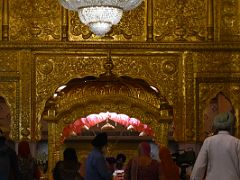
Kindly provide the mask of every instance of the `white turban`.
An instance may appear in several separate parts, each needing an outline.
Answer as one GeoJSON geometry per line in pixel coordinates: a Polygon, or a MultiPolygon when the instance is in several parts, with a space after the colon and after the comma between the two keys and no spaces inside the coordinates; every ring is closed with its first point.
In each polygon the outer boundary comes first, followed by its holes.
{"type": "Polygon", "coordinates": [[[234,117],[232,113],[230,112],[223,112],[225,113],[221,113],[217,115],[214,119],[213,125],[216,130],[225,130],[229,129],[233,126],[234,122],[234,117]]]}

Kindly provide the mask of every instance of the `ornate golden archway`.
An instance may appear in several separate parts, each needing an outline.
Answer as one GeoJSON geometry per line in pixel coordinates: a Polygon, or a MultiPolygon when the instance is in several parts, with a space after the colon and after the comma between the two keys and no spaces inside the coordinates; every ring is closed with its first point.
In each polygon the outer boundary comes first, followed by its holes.
{"type": "Polygon", "coordinates": [[[159,90],[150,85],[145,81],[141,79],[136,79],[126,76],[121,76],[119,77],[112,73],[113,64],[109,57],[107,62],[104,66],[106,72],[98,77],[90,76],[82,78],[76,78],[69,81],[63,89],[60,88],[56,90],[54,95],[47,100],[44,111],[42,115],[42,120],[48,121],[48,134],[49,156],[49,178],[51,178],[51,171],[56,162],[60,159],[60,151],[62,144],[61,139],[61,135],[65,126],[74,122],[77,118],[84,117],[90,114],[109,111],[110,112],[122,113],[141,120],[141,122],[151,127],[155,133],[155,141],[160,144],[167,144],[167,137],[169,125],[172,121],[173,110],[164,97],[160,94],[159,90]]]}

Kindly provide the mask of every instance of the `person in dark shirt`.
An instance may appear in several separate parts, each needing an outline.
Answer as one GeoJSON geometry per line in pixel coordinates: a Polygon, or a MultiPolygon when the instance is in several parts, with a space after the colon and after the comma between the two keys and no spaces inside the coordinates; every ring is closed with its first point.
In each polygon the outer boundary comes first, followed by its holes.
{"type": "Polygon", "coordinates": [[[64,151],[63,156],[64,154],[64,160],[62,161],[58,161],[53,171],[53,174],[54,180],[83,180],[83,178],[80,174],[80,165],[81,165],[78,159],[75,149],[71,148],[66,148],[64,151]]]}
{"type": "Polygon", "coordinates": [[[100,133],[93,139],[92,144],[94,147],[92,151],[88,156],[86,163],[86,174],[85,179],[88,180],[108,180],[112,179],[112,174],[109,170],[107,166],[107,163],[104,154],[104,149],[107,144],[107,134],[105,133],[100,133]]]}
{"type": "Polygon", "coordinates": [[[2,130],[0,128],[0,180],[18,180],[19,178],[19,173],[17,157],[16,152],[12,149],[6,144],[6,138],[2,130]]]}
{"type": "Polygon", "coordinates": [[[32,156],[30,151],[30,147],[28,142],[26,141],[20,141],[18,145],[18,157],[19,175],[19,179],[30,180],[39,180],[40,178],[40,171],[37,165],[36,161],[32,156]]]}

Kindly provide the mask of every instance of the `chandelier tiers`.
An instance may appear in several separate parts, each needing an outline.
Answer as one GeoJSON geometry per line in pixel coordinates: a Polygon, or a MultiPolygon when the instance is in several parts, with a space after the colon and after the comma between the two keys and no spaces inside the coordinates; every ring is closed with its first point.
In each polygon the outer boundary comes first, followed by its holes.
{"type": "Polygon", "coordinates": [[[99,36],[103,36],[111,30],[112,25],[114,25],[118,24],[122,17],[123,11],[128,11],[133,9],[139,6],[143,0],[59,0],[60,4],[65,8],[70,10],[77,11],[81,22],[86,25],[89,26],[90,30],[95,34],[99,36]]]}

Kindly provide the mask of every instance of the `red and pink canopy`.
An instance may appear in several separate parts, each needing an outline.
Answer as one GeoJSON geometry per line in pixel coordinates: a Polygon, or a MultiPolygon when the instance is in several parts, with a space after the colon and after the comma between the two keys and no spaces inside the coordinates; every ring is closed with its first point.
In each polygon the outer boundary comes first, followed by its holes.
{"type": "Polygon", "coordinates": [[[63,141],[67,138],[72,135],[80,134],[84,128],[87,129],[88,129],[102,122],[109,120],[111,120],[117,123],[126,127],[126,128],[130,126],[136,131],[141,132],[149,136],[153,136],[153,132],[151,128],[147,125],[140,122],[141,121],[135,118],[132,118],[125,114],[118,114],[114,112],[104,112],[97,114],[93,114],[89,115],[85,118],[81,118],[76,120],[72,123],[63,128],[62,139],[63,141]]]}

